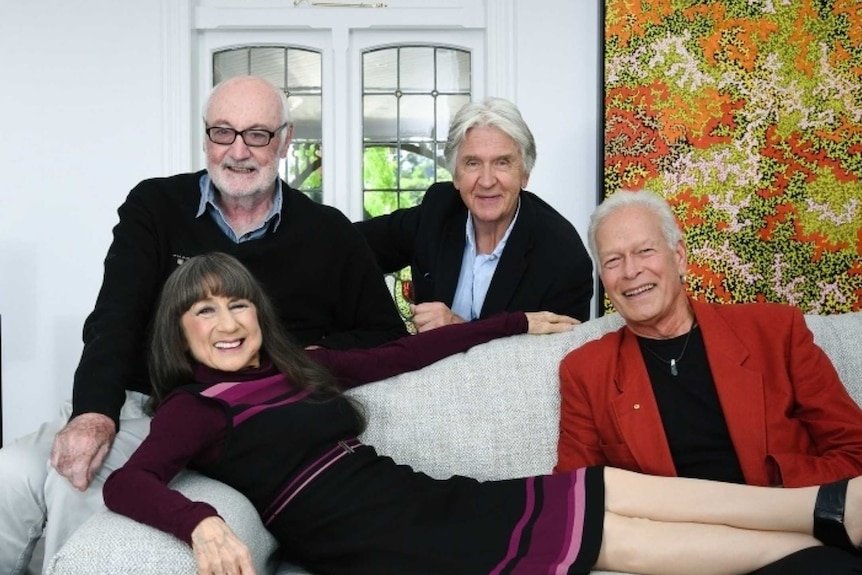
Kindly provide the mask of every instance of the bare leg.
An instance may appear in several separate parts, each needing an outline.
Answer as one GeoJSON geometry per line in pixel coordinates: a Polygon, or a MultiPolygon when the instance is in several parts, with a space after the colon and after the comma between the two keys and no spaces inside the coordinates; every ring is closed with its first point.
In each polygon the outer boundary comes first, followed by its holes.
{"type": "MultiPolygon", "coordinates": [[[[693,479],[650,476],[613,468],[605,468],[605,510],[623,516],[651,519],[656,521],[701,523],[732,526],[744,529],[811,534],[813,526],[813,511],[818,487],[791,488],[778,488],[758,487],[693,479]]],[[[862,540],[862,480],[857,478],[850,481],[847,491],[845,525],[852,541],[858,545],[862,540]]]]}
{"type": "Polygon", "coordinates": [[[748,573],[802,549],[820,545],[813,537],[804,534],[767,531],[754,531],[725,526],[696,523],[671,523],[626,517],[607,512],[604,521],[604,533],[602,546],[596,568],[652,575],[689,575],[694,572],[703,575],[739,575],[748,573]]]}

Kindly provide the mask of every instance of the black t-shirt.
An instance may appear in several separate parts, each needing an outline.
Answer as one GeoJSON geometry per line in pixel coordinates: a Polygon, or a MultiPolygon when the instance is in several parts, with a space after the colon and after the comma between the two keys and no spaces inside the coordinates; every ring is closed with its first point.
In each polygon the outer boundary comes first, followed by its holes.
{"type": "Polygon", "coordinates": [[[665,340],[659,340],[637,337],[655,396],[676,471],[679,476],[739,483],[745,483],[736,452],[733,446],[708,362],[701,331],[696,325],[691,333],[665,340]],[[670,360],[675,359],[677,375],[672,374],[670,360]]]}

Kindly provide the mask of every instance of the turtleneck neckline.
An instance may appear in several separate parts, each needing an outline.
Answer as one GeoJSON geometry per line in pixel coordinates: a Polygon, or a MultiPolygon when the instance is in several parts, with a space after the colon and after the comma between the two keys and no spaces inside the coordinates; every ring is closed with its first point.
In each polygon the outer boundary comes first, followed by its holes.
{"type": "Polygon", "coordinates": [[[195,381],[201,383],[210,385],[230,381],[249,381],[263,378],[274,374],[276,370],[271,360],[263,358],[259,367],[245,369],[238,371],[224,371],[212,368],[199,363],[196,364],[193,372],[195,381]]]}

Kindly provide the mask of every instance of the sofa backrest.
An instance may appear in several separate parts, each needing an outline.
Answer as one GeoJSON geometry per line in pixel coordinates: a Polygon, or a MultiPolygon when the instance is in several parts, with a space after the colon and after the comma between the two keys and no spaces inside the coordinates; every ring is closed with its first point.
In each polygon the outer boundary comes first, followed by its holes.
{"type": "MultiPolygon", "coordinates": [[[[559,362],[569,351],[623,325],[617,313],[578,325],[571,333],[539,336],[523,335],[492,341],[418,371],[401,375],[358,388],[350,393],[362,401],[369,415],[369,426],[362,439],[399,462],[439,478],[460,474],[483,479],[499,479],[550,472],[555,464],[559,414],[559,362]]],[[[807,323],[814,333],[816,342],[829,354],[853,398],[862,405],[862,312],[829,316],[806,316],[807,323]]]]}
{"type": "Polygon", "coordinates": [[[859,312],[825,316],[811,315],[806,315],[806,323],[814,334],[815,342],[829,355],[850,395],[858,404],[862,405],[862,311],[859,312]]]}
{"type": "Polygon", "coordinates": [[[492,341],[438,362],[419,371],[404,374],[357,388],[350,392],[366,406],[370,424],[362,439],[380,452],[437,478],[460,474],[482,479],[497,479],[549,473],[556,461],[559,402],[558,364],[568,351],[619,327],[622,320],[614,314],[576,326],[572,332],[549,335],[521,335],[492,341]]]}

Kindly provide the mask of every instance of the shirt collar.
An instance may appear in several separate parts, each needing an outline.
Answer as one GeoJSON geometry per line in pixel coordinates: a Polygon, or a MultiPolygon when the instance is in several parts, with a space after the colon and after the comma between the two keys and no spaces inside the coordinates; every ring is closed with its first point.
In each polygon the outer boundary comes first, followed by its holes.
{"type": "MultiPolygon", "coordinates": [[[[198,210],[195,216],[197,218],[202,216],[206,211],[207,205],[211,205],[224,218],[223,214],[215,199],[215,188],[208,173],[205,172],[201,177],[199,182],[201,195],[198,210]]],[[[283,204],[283,199],[282,182],[281,178],[276,178],[275,192],[271,208],[266,217],[261,227],[264,227],[274,220],[272,231],[276,231],[281,223],[281,215],[283,204]]]]}
{"type": "MultiPolygon", "coordinates": [[[[497,258],[501,257],[507,241],[518,217],[521,201],[519,196],[516,212],[505,233],[493,251],[486,257],[493,258],[497,258]]],[[[467,246],[476,254],[475,231],[472,214],[468,209],[468,215],[465,228],[467,246]]]]}

